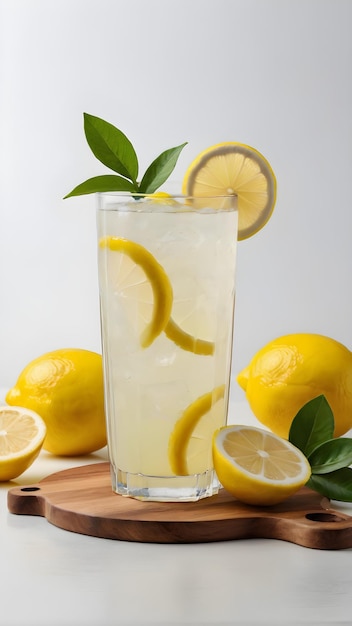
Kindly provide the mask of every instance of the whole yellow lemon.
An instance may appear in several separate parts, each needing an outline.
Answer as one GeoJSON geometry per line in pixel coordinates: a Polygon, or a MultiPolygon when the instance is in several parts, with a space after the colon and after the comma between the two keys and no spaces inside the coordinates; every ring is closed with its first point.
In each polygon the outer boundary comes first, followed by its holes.
{"type": "Polygon", "coordinates": [[[9,405],[21,406],[34,411],[40,415],[46,424],[47,431],[43,448],[56,455],[69,456],[88,454],[101,448],[106,445],[106,435],[103,384],[102,357],[97,353],[82,349],[63,349],[47,353],[30,362],[20,374],[14,387],[7,392],[6,401],[9,405]]]}
{"type": "Polygon", "coordinates": [[[334,414],[335,426],[334,436],[339,437],[352,428],[352,351],[332,338],[317,334],[302,333],[282,336],[268,343],[255,354],[248,366],[239,373],[237,381],[244,390],[251,409],[258,420],[276,434],[284,438],[288,438],[290,426],[295,416],[305,403],[314,398],[323,394],[326,398],[334,414]]]}

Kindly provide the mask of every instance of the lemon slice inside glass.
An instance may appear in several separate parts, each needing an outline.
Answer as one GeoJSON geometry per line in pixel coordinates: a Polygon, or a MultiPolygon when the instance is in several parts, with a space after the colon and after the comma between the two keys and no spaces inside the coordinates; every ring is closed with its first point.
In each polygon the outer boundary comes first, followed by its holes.
{"type": "Polygon", "coordinates": [[[42,418],[36,412],[20,407],[13,407],[5,406],[0,408],[0,481],[7,481],[17,477],[25,471],[34,461],[37,457],[42,447],[46,433],[46,427],[42,418]]]}
{"type": "Polygon", "coordinates": [[[271,433],[258,428],[240,425],[235,425],[222,428],[214,434],[213,443],[213,453],[214,467],[220,482],[230,493],[243,502],[255,505],[270,505],[278,503],[286,499],[309,481],[311,469],[308,461],[301,451],[289,442],[271,433]]]}
{"type": "Polygon", "coordinates": [[[242,240],[250,237],[262,229],[271,216],[276,202],[276,180],[275,175],[269,163],[263,155],[255,149],[247,145],[234,142],[224,142],[210,147],[199,154],[188,168],[184,177],[182,191],[184,195],[197,197],[197,207],[201,208],[207,204],[206,197],[220,196],[217,200],[217,208],[223,208],[226,201],[225,196],[234,195],[238,196],[238,239],[242,240]]]}
{"type": "Polygon", "coordinates": [[[205,356],[214,354],[215,346],[214,342],[209,341],[197,338],[186,332],[171,318],[170,318],[165,328],[165,335],[177,345],[183,349],[192,353],[205,356]]]}
{"type": "MultiPolygon", "coordinates": [[[[131,290],[134,290],[134,298],[141,302],[146,301],[146,307],[150,309],[150,302],[152,303],[149,318],[147,312],[145,319],[145,327],[142,332],[140,338],[140,343],[143,348],[149,347],[165,328],[169,320],[171,312],[173,297],[172,287],[168,277],[164,269],[150,252],[143,246],[135,242],[122,238],[111,237],[101,238],[99,244],[101,248],[107,247],[110,251],[119,252],[127,256],[130,260],[126,274],[124,289],[126,295],[128,290],[131,297],[131,290]],[[143,277],[133,275],[136,266],[142,271],[143,277]],[[145,294],[150,288],[152,291],[152,298],[145,294]]],[[[120,292],[122,290],[121,284],[119,285],[120,292]]]]}
{"type": "Polygon", "coordinates": [[[212,466],[211,451],[212,434],[224,420],[224,402],[218,402],[224,400],[225,390],[225,385],[221,385],[199,397],[185,409],[181,416],[177,421],[170,437],[168,451],[169,461],[172,471],[178,476],[200,473],[212,466]]]}
{"type": "Polygon", "coordinates": [[[164,331],[167,337],[184,350],[200,355],[210,355],[214,353],[215,346],[213,342],[195,337],[185,331],[172,319],[171,314],[173,302],[173,289],[167,274],[162,266],[146,248],[135,242],[123,238],[107,237],[101,239],[99,243],[101,248],[107,248],[113,252],[122,253],[118,263],[113,265],[110,273],[113,286],[125,300],[126,308],[131,303],[131,315],[133,315],[134,304],[138,301],[138,321],[137,325],[140,332],[140,343],[143,348],[150,346],[159,335],[164,331]]]}

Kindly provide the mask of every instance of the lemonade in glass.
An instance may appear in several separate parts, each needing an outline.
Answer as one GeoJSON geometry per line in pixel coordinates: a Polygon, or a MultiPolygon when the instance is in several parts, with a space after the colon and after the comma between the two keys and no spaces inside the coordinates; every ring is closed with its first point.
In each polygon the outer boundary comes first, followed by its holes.
{"type": "Polygon", "coordinates": [[[235,286],[235,272],[238,216],[236,196],[224,197],[219,208],[219,199],[207,198],[201,209],[193,198],[153,196],[133,197],[128,194],[105,194],[100,194],[97,214],[98,234],[98,256],[108,444],[113,490],[120,494],[138,498],[164,501],[195,500],[217,493],[219,485],[212,466],[212,432],[226,424],[231,363],[235,286]]]}
{"type": "Polygon", "coordinates": [[[95,157],[109,169],[109,173],[90,178],[76,186],[64,198],[97,193],[98,254],[102,345],[105,383],[104,390],[108,445],[113,489],[116,493],[145,500],[174,501],[192,501],[215,494],[220,486],[213,468],[212,439],[217,429],[226,424],[229,398],[235,292],[236,242],[250,237],[260,230],[270,218],[276,201],[276,179],[270,164],[259,151],[245,144],[231,141],[214,145],[202,151],[190,164],[183,178],[182,195],[172,196],[158,190],[170,176],[186,143],[168,149],[159,154],[141,175],[136,150],[126,135],[112,124],[98,117],[84,113],[84,130],[87,141],[95,157]]]}

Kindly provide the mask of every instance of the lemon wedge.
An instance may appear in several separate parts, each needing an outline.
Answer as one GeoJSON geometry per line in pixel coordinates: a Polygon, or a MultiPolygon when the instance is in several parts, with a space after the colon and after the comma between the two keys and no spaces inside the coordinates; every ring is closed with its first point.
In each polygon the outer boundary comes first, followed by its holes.
{"type": "Polygon", "coordinates": [[[219,400],[224,399],[226,385],[221,385],[199,397],[186,408],[176,423],[170,436],[168,452],[170,465],[173,472],[179,476],[203,472],[212,465],[211,458],[211,441],[213,432],[218,428],[219,422],[224,424],[224,403],[219,403],[219,400]],[[197,467],[197,458],[202,460],[203,467],[197,467]],[[204,460],[208,466],[204,468],[204,460]],[[207,448],[209,448],[209,454],[207,454],[207,448]],[[197,426],[200,427],[197,433],[197,426]]]}
{"type": "MultiPolygon", "coordinates": [[[[122,238],[111,237],[101,238],[99,244],[101,248],[107,247],[110,251],[119,252],[128,256],[144,273],[153,292],[153,304],[150,318],[141,334],[140,341],[142,347],[146,348],[151,345],[164,329],[170,317],[173,299],[173,291],[168,277],[164,269],[150,252],[143,246],[135,242],[122,238]]],[[[140,283],[135,281],[139,293],[140,290],[140,283]]]]}
{"type": "Polygon", "coordinates": [[[197,197],[197,207],[206,206],[206,197],[213,196],[218,196],[218,208],[223,208],[226,201],[226,196],[233,195],[238,196],[238,239],[242,240],[250,237],[262,229],[271,216],[276,202],[276,179],[273,171],[269,163],[262,154],[255,149],[247,145],[235,142],[226,142],[214,145],[201,152],[189,166],[184,177],[182,191],[184,195],[197,197]]]}
{"type": "Polygon", "coordinates": [[[7,481],[17,477],[25,471],[34,461],[37,457],[42,447],[46,433],[46,427],[44,422],[40,416],[33,411],[20,407],[15,407],[4,406],[0,408],[0,481],[7,481]]]}
{"type": "Polygon", "coordinates": [[[287,441],[270,432],[258,428],[240,425],[222,427],[213,436],[213,453],[214,467],[220,482],[226,490],[239,500],[252,505],[271,505],[276,504],[286,499],[301,488],[309,480],[311,473],[309,462],[300,450],[287,441]]]}

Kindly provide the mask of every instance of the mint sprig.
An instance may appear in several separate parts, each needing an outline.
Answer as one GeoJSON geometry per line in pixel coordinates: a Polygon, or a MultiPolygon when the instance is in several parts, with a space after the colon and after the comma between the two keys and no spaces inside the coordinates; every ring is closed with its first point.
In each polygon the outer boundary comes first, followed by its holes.
{"type": "Polygon", "coordinates": [[[311,466],[312,474],[306,485],[321,494],[337,501],[352,502],[352,468],[348,467],[352,464],[352,439],[344,437],[333,438],[334,426],[334,418],[332,410],[324,395],[320,395],[304,405],[297,414],[292,423],[289,434],[289,441],[303,452],[311,466]]]}
{"type": "Polygon", "coordinates": [[[95,157],[104,165],[114,172],[115,174],[97,176],[89,179],[78,185],[69,193],[64,198],[94,193],[120,191],[137,194],[152,194],[166,181],[174,169],[180,154],[187,142],[163,152],[153,161],[144,174],[140,182],[138,182],[139,163],[136,152],[131,142],[123,132],[108,122],[98,117],[84,113],[84,130],[87,142],[95,157]]]}

